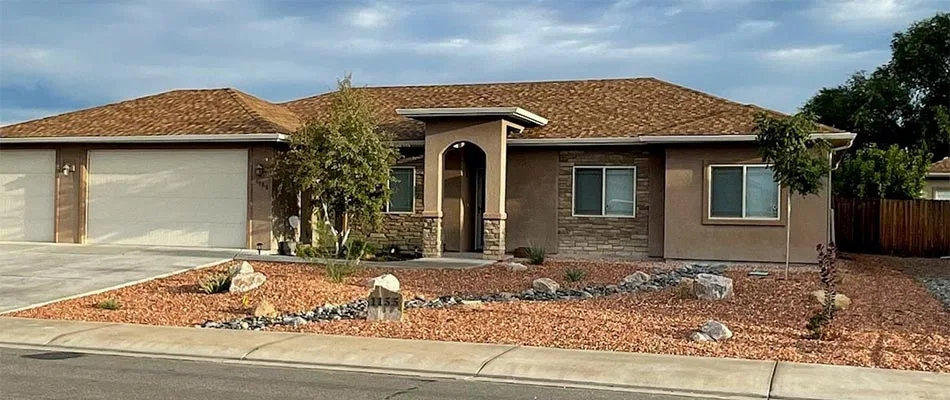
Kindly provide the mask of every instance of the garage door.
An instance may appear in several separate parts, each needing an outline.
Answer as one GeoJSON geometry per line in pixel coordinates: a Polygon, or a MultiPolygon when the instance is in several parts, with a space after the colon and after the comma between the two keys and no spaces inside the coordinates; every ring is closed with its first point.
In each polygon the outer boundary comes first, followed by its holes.
{"type": "Polygon", "coordinates": [[[0,155],[0,241],[54,241],[54,235],[55,150],[1,150],[0,155]]]}
{"type": "Polygon", "coordinates": [[[89,152],[87,243],[206,247],[247,247],[247,150],[103,150],[89,152]]]}

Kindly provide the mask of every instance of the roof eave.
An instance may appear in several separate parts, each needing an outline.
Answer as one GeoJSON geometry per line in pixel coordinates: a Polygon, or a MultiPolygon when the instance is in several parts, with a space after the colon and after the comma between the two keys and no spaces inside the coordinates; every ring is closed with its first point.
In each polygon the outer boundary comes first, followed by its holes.
{"type": "MultiPolygon", "coordinates": [[[[623,145],[670,144],[703,143],[728,143],[755,142],[756,135],[748,134],[734,135],[711,134],[707,135],[664,135],[621,137],[567,138],[514,138],[506,140],[509,146],[588,146],[623,145]]],[[[856,135],[852,133],[844,132],[840,133],[818,133],[812,134],[812,139],[823,139],[833,142],[845,143],[849,147],[856,135]]],[[[400,140],[395,142],[401,146],[424,146],[424,140],[400,140]]]]}
{"type": "Polygon", "coordinates": [[[289,141],[289,135],[282,133],[249,133],[247,134],[189,134],[167,135],[143,135],[121,136],[79,136],[37,137],[0,137],[0,144],[44,144],[67,143],[187,143],[234,143],[257,142],[285,142],[289,141]]]}
{"type": "Polygon", "coordinates": [[[459,108],[398,108],[395,110],[398,115],[416,119],[455,117],[473,117],[496,116],[505,117],[534,126],[545,126],[549,121],[547,119],[527,110],[517,107],[461,107],[459,108]]]}

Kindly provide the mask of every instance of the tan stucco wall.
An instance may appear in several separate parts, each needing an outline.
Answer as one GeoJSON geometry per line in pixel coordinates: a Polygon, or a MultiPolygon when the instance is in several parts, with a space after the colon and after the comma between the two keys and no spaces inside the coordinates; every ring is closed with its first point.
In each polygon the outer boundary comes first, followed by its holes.
{"type": "MultiPolygon", "coordinates": [[[[666,171],[664,252],[665,258],[740,261],[784,262],[784,254],[786,229],[784,225],[711,225],[703,223],[705,178],[705,163],[761,163],[756,147],[719,146],[715,147],[671,147],[666,150],[666,171]]],[[[821,195],[803,198],[797,196],[792,198],[792,214],[790,258],[793,263],[816,263],[815,245],[827,241],[827,184],[825,189],[821,195]]],[[[786,207],[784,197],[780,209],[784,219],[786,207]]]]}
{"type": "Polygon", "coordinates": [[[476,145],[486,154],[486,214],[495,218],[504,218],[504,210],[506,166],[507,144],[506,140],[507,122],[499,119],[469,119],[439,119],[426,122],[425,157],[426,161],[425,176],[425,214],[438,214],[442,208],[441,193],[443,174],[442,156],[445,150],[454,143],[467,142],[476,145]]]}
{"type": "Polygon", "coordinates": [[[924,187],[921,198],[926,199],[934,199],[934,192],[937,190],[950,190],[950,177],[942,177],[940,178],[927,178],[925,182],[924,187]]]}
{"type": "Polygon", "coordinates": [[[550,253],[557,253],[557,221],[558,160],[559,152],[555,150],[537,150],[512,148],[508,152],[507,187],[506,209],[508,215],[506,227],[506,247],[510,252],[519,247],[541,247],[550,253]]]}

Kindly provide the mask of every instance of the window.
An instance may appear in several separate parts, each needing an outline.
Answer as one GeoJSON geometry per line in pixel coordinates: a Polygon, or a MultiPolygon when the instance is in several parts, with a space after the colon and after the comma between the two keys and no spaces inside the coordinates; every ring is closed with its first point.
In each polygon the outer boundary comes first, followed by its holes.
{"type": "Polygon", "coordinates": [[[779,220],[779,200],[780,186],[775,180],[772,172],[767,165],[710,165],[709,170],[709,218],[775,220],[779,220]]]}
{"type": "Polygon", "coordinates": [[[935,189],[933,199],[936,200],[950,200],[950,189],[935,189]]]}
{"type": "Polygon", "coordinates": [[[636,167],[574,167],[574,185],[573,200],[574,215],[583,216],[606,216],[629,217],[635,217],[636,167]]]}
{"type": "Polygon", "coordinates": [[[414,211],[415,191],[415,168],[411,167],[396,167],[391,170],[391,178],[390,187],[392,191],[389,202],[384,212],[393,213],[411,213],[414,211]]]}

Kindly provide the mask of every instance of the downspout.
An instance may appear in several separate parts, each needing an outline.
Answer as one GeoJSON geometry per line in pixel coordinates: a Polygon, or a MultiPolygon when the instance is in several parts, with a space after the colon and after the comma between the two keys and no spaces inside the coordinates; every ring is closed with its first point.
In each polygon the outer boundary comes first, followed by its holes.
{"type": "Polygon", "coordinates": [[[834,163],[834,156],[836,152],[848,149],[853,145],[853,138],[845,145],[837,147],[833,147],[829,153],[828,191],[826,211],[826,217],[828,222],[827,227],[826,238],[828,243],[836,243],[833,205],[832,172],[840,166],[840,159],[838,163],[834,163]]]}

